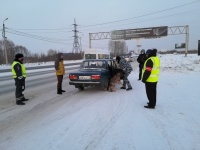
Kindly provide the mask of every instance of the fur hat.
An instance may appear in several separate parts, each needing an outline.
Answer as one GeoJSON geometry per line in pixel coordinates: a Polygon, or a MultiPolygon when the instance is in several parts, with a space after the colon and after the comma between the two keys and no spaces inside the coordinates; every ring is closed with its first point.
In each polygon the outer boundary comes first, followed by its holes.
{"type": "Polygon", "coordinates": [[[146,52],[146,54],[151,54],[152,50],[150,49],[149,48],[146,52]]]}
{"type": "Polygon", "coordinates": [[[118,63],[120,63],[118,62],[122,59],[121,58],[120,56],[117,56],[116,59],[118,63]]]}
{"type": "Polygon", "coordinates": [[[15,58],[18,58],[16,59],[24,57],[23,54],[19,53],[15,55],[15,58]]]}
{"type": "Polygon", "coordinates": [[[141,54],[146,52],[145,51],[143,48],[141,51],[141,54]]]}
{"type": "Polygon", "coordinates": [[[157,52],[157,49],[152,49],[152,53],[151,51],[152,56],[156,56],[157,52]]]}

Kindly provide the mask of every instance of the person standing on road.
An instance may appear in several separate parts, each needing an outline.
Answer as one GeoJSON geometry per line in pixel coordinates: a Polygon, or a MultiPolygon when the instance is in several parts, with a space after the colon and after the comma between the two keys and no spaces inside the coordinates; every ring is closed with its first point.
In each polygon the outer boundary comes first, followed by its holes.
{"type": "Polygon", "coordinates": [[[117,56],[116,59],[119,65],[120,69],[124,70],[123,71],[123,87],[122,85],[121,89],[125,89],[128,91],[128,90],[132,90],[132,88],[131,84],[128,79],[129,74],[130,74],[133,69],[130,63],[126,61],[123,57],[117,56]],[[126,84],[128,88],[126,89],[126,84]]]}
{"type": "Polygon", "coordinates": [[[63,75],[65,75],[65,69],[63,59],[63,53],[58,53],[58,56],[55,62],[55,67],[57,79],[58,83],[57,81],[57,94],[62,94],[62,92],[66,92],[62,89],[63,75]]]}
{"type": "Polygon", "coordinates": [[[15,81],[16,90],[15,92],[16,100],[16,104],[19,105],[25,105],[24,101],[28,101],[28,99],[26,99],[22,93],[25,89],[25,80],[27,76],[26,73],[26,69],[23,63],[23,56],[24,58],[23,54],[19,53],[15,55],[15,58],[12,64],[12,74],[15,81]]]}
{"type": "Polygon", "coordinates": [[[147,106],[144,106],[145,108],[154,109],[156,105],[156,101],[157,87],[157,83],[159,78],[160,66],[160,59],[156,56],[157,50],[158,49],[152,49],[154,50],[149,49],[146,53],[148,55],[148,59],[145,61],[142,74],[142,82],[146,84],[145,85],[147,97],[149,101],[147,106]]]}
{"type": "Polygon", "coordinates": [[[146,57],[145,51],[146,50],[142,49],[140,54],[137,59],[137,61],[139,64],[139,79],[137,80],[141,80],[142,73],[143,65],[144,67],[144,62],[145,62],[147,58],[146,57]]]}

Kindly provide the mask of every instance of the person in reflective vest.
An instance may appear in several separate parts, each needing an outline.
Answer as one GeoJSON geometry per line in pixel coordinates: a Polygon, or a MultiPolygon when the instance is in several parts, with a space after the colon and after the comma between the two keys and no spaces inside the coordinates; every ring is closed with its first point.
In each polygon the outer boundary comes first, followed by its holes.
{"type": "Polygon", "coordinates": [[[16,91],[15,89],[16,104],[19,105],[25,105],[24,101],[25,101],[29,100],[25,98],[23,94],[23,92],[25,89],[25,78],[27,77],[26,70],[26,69],[23,63],[23,56],[24,58],[23,54],[19,53],[15,55],[15,58],[12,64],[12,74],[15,81],[16,91]]]}
{"type": "Polygon", "coordinates": [[[156,105],[156,99],[157,87],[157,83],[159,78],[160,66],[160,59],[156,56],[157,52],[157,49],[153,49],[153,50],[150,49],[146,51],[146,54],[148,58],[145,62],[144,65],[142,73],[142,82],[146,84],[145,85],[147,97],[149,101],[147,106],[144,106],[145,108],[154,109],[156,105]]]}
{"type": "Polygon", "coordinates": [[[61,93],[66,91],[62,89],[63,76],[65,73],[65,69],[63,61],[63,53],[58,53],[58,56],[55,62],[55,67],[57,79],[58,83],[57,81],[57,94],[63,94],[61,93]]]}

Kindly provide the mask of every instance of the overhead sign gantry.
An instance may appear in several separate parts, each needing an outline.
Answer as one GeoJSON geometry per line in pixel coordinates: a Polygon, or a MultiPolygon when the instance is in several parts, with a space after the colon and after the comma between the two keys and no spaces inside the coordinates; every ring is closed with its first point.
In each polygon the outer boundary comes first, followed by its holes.
{"type": "Polygon", "coordinates": [[[103,32],[93,33],[89,33],[89,48],[91,48],[91,40],[100,40],[104,39],[119,40],[128,40],[142,38],[148,39],[151,38],[159,38],[164,37],[170,35],[184,34],[186,35],[185,44],[185,56],[186,56],[188,51],[189,37],[189,26],[187,25],[185,26],[178,26],[170,27],[166,26],[154,27],[142,28],[132,29],[120,30],[116,30],[109,32],[103,32]]]}

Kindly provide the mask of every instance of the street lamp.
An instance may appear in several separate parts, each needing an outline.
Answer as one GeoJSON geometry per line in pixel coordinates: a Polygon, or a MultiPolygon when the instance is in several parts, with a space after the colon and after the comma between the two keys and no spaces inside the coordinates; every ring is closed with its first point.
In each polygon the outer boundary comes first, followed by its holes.
{"type": "Polygon", "coordinates": [[[5,54],[6,64],[8,64],[7,52],[6,47],[6,41],[5,30],[5,26],[4,22],[9,19],[7,17],[3,22],[3,29],[2,34],[4,41],[3,42],[5,54]]]}

